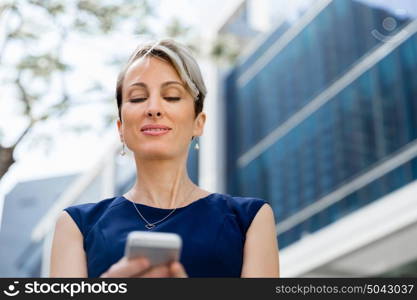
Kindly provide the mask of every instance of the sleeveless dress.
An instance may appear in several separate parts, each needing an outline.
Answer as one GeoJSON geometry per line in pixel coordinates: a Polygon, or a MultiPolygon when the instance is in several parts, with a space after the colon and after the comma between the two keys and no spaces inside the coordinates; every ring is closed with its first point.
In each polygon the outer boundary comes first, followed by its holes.
{"type": "MultiPolygon", "coordinates": [[[[107,270],[113,264],[123,257],[127,234],[132,231],[143,231],[170,232],[179,234],[182,239],[182,247],[180,255],[180,261],[183,265],[189,277],[240,277],[243,263],[243,252],[246,233],[253,219],[260,208],[267,202],[259,198],[235,197],[225,194],[213,193],[205,197],[199,199],[184,207],[180,207],[166,219],[151,229],[144,228],[146,224],[138,214],[133,203],[122,196],[105,199],[97,203],[89,203],[71,206],[64,209],[74,220],[83,236],[83,245],[87,259],[88,277],[98,277],[107,270]]],[[[141,204],[135,205],[148,222],[155,222],[165,217],[172,210],[153,207],[141,204]]]]}

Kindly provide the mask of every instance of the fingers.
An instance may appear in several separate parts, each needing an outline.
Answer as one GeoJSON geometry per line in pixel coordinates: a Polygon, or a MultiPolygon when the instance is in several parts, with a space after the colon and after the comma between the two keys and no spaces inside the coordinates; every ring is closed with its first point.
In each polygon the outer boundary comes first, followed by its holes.
{"type": "Polygon", "coordinates": [[[168,264],[158,265],[151,268],[138,276],[138,277],[143,278],[161,278],[165,277],[184,278],[188,277],[182,264],[177,261],[168,264]]]}
{"type": "Polygon", "coordinates": [[[169,265],[169,269],[170,271],[171,277],[180,278],[184,278],[188,277],[182,264],[177,261],[175,261],[169,265]]]}
{"type": "Polygon", "coordinates": [[[170,274],[168,266],[164,264],[165,265],[159,265],[152,267],[148,270],[143,273],[139,274],[138,278],[157,278],[170,277],[170,274]]]}
{"type": "Polygon", "coordinates": [[[168,264],[164,264],[150,267],[150,263],[149,260],[143,257],[129,260],[125,257],[124,257],[116,263],[111,266],[107,271],[100,276],[102,278],[137,277],[142,278],[160,278],[165,277],[184,278],[188,277],[183,266],[180,262],[176,261],[168,264]]]}
{"type": "Polygon", "coordinates": [[[149,260],[143,257],[128,260],[126,257],[124,257],[116,263],[111,266],[105,273],[103,273],[100,277],[104,278],[108,278],[110,277],[114,278],[123,277],[131,277],[146,270],[150,266],[149,260]]]}

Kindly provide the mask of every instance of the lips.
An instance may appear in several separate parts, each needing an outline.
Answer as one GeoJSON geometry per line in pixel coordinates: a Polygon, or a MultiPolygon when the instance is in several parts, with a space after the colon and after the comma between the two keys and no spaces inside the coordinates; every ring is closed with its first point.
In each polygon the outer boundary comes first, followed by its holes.
{"type": "Polygon", "coordinates": [[[146,125],[141,128],[141,131],[150,131],[157,132],[167,130],[171,130],[171,128],[167,126],[163,125],[155,124],[148,124],[150,125],[146,125]]]}
{"type": "Polygon", "coordinates": [[[148,124],[150,125],[146,125],[141,128],[141,132],[145,135],[152,136],[159,136],[168,133],[171,129],[171,128],[164,125],[154,124],[148,124]]]}

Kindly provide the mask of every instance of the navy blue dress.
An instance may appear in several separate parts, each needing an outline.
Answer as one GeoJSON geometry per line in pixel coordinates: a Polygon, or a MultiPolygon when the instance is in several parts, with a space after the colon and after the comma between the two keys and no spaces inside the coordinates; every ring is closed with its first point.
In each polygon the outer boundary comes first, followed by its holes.
{"type": "MultiPolygon", "coordinates": [[[[266,201],[258,198],[240,197],[235,197],[225,194],[213,193],[197,200],[186,206],[179,208],[165,220],[155,226],[151,231],[176,233],[181,236],[183,243],[180,259],[189,277],[240,277],[243,263],[243,251],[246,233],[253,219],[260,208],[266,201]]],[[[130,231],[149,231],[135,209],[132,202],[120,196],[103,200],[97,203],[90,203],[72,206],[64,209],[73,219],[79,228],[84,238],[84,249],[87,257],[88,277],[98,277],[123,256],[127,236],[130,231]]],[[[142,215],[150,222],[155,222],[166,216],[172,210],[158,208],[141,204],[136,204],[142,215]]]]}

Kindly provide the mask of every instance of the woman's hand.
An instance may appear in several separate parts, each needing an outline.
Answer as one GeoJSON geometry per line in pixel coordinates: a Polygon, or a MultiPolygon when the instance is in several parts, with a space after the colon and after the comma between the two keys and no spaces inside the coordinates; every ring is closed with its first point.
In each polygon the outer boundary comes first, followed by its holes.
{"type": "Polygon", "coordinates": [[[179,278],[187,278],[188,276],[183,266],[180,262],[176,261],[173,261],[169,266],[170,277],[179,278]]]}
{"type": "Polygon", "coordinates": [[[151,267],[149,260],[144,257],[141,257],[133,259],[128,259],[124,257],[114,264],[104,273],[99,277],[103,278],[128,277],[151,278],[170,277],[179,278],[183,278],[188,277],[183,266],[180,262],[176,261],[166,264],[151,267]]]}

